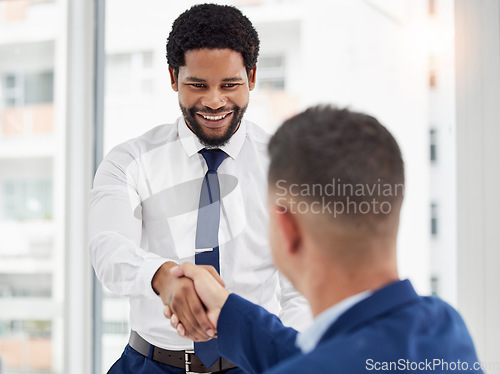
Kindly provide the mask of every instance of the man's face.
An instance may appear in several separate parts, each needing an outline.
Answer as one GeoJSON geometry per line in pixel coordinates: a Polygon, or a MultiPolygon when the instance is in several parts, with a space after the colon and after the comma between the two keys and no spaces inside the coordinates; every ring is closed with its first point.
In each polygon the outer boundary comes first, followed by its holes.
{"type": "Polygon", "coordinates": [[[172,83],[172,87],[178,94],[180,107],[187,124],[205,146],[220,146],[226,143],[238,128],[249,101],[249,91],[255,87],[255,68],[247,75],[241,54],[230,49],[206,49],[192,50],[185,53],[185,65],[179,68],[178,78],[169,67],[172,83]]]}

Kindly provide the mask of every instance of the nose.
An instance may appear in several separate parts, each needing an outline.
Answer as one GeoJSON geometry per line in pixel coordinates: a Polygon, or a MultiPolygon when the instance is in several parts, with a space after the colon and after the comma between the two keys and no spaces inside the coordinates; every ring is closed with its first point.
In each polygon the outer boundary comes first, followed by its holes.
{"type": "Polygon", "coordinates": [[[217,109],[222,107],[226,104],[227,100],[227,98],[217,89],[215,89],[210,91],[202,98],[201,103],[204,106],[208,107],[212,109],[217,109]]]}

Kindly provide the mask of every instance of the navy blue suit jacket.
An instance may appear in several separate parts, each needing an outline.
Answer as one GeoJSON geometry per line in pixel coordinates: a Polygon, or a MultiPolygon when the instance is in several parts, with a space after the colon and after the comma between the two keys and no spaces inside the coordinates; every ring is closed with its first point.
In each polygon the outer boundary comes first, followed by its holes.
{"type": "Polygon", "coordinates": [[[453,308],[438,298],[417,296],[409,280],[393,283],[377,291],[342,314],[328,329],[312,353],[303,354],[295,345],[297,331],[283,326],[279,319],[265,310],[233,294],[230,295],[221,312],[218,323],[218,341],[220,354],[250,373],[301,373],[338,373],[342,374],[385,373],[481,373],[473,343],[463,320],[453,308]]]}

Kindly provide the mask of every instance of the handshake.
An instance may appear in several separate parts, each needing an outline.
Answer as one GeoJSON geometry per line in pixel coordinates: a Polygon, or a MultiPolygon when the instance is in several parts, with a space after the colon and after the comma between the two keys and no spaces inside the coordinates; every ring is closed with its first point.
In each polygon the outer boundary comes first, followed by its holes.
{"type": "Polygon", "coordinates": [[[188,338],[196,342],[207,341],[217,336],[217,323],[220,312],[230,293],[224,287],[224,283],[213,266],[203,265],[197,265],[190,263],[185,263],[179,266],[172,266],[168,268],[169,276],[168,287],[164,288],[160,295],[164,305],[164,316],[170,319],[170,323],[177,331],[180,336],[188,338]]]}

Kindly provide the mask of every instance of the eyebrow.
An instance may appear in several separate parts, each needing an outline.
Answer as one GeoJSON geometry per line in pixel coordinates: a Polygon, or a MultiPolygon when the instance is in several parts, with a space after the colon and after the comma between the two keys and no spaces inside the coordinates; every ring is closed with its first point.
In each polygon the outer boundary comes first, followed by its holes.
{"type": "MultiPolygon", "coordinates": [[[[202,79],[194,77],[187,77],[186,80],[187,81],[199,83],[204,83],[207,81],[204,79],[202,79]]],[[[242,81],[242,78],[238,77],[233,77],[229,78],[226,78],[222,79],[222,82],[238,82],[242,81]]]]}
{"type": "Polygon", "coordinates": [[[200,83],[207,82],[203,79],[201,79],[194,77],[187,77],[186,80],[187,81],[195,82],[200,83]]]}
{"type": "Polygon", "coordinates": [[[238,77],[234,77],[230,78],[225,78],[221,81],[226,82],[238,82],[243,80],[242,78],[238,77]]]}

